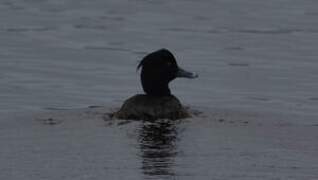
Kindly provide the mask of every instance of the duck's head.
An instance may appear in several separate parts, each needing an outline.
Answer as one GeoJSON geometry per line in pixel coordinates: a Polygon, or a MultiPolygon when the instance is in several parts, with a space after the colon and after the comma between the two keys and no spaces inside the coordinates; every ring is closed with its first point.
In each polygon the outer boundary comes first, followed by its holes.
{"type": "Polygon", "coordinates": [[[178,66],[175,58],[169,50],[165,49],[161,49],[151,53],[145,56],[140,63],[136,69],[142,68],[141,73],[141,81],[143,89],[147,95],[158,96],[167,96],[171,94],[168,84],[173,80],[178,77],[191,78],[195,78],[199,76],[195,73],[189,72],[182,69],[178,66]]]}

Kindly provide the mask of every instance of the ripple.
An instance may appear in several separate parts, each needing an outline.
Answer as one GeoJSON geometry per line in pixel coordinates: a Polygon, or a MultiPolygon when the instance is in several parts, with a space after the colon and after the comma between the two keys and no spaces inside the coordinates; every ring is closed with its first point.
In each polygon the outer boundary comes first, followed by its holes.
{"type": "Polygon", "coordinates": [[[264,97],[248,97],[248,99],[260,101],[268,101],[271,99],[264,97]]]}
{"type": "Polygon", "coordinates": [[[109,16],[100,16],[99,19],[106,20],[110,20],[114,21],[119,22],[125,21],[125,18],[121,16],[115,16],[117,17],[109,16]]]}
{"type": "Polygon", "coordinates": [[[164,28],[160,30],[164,31],[179,32],[192,32],[190,33],[196,32],[200,32],[197,30],[185,28],[171,27],[173,28],[164,28]]]}
{"type": "Polygon", "coordinates": [[[6,6],[13,10],[21,10],[26,9],[24,7],[16,4],[16,3],[9,1],[5,2],[3,2],[2,5],[6,6]]]}
{"type": "Polygon", "coordinates": [[[318,33],[318,29],[242,29],[240,30],[232,30],[231,32],[245,33],[248,34],[259,34],[278,35],[285,34],[302,33],[318,33]]]}
{"type": "Polygon", "coordinates": [[[231,47],[226,47],[223,49],[227,50],[236,51],[240,51],[244,50],[244,48],[239,46],[233,46],[231,47]]]}
{"type": "Polygon", "coordinates": [[[302,30],[296,29],[241,29],[243,30],[238,30],[236,31],[240,33],[257,34],[270,34],[274,35],[279,34],[291,34],[296,32],[300,32],[302,30]]]}
{"type": "Polygon", "coordinates": [[[31,32],[42,32],[46,31],[53,30],[53,28],[45,27],[10,27],[8,28],[4,28],[3,31],[12,33],[16,33],[31,32]]]}
{"type": "Polygon", "coordinates": [[[318,16],[318,12],[306,12],[303,14],[313,16],[318,16]]]}
{"type": "Polygon", "coordinates": [[[8,32],[19,32],[17,33],[21,32],[25,32],[30,30],[27,28],[6,28],[5,31],[8,32]]]}
{"type": "Polygon", "coordinates": [[[72,26],[76,29],[87,29],[100,30],[104,30],[108,29],[108,27],[104,25],[96,25],[82,24],[76,24],[72,26]]]}
{"type": "Polygon", "coordinates": [[[193,19],[201,21],[206,21],[210,19],[209,17],[203,16],[194,16],[193,19]]]}
{"type": "Polygon", "coordinates": [[[228,63],[229,66],[244,67],[247,67],[251,64],[247,63],[228,63]]]}
{"type": "Polygon", "coordinates": [[[308,98],[308,100],[314,101],[318,101],[318,97],[312,97],[308,98]]]}
{"type": "Polygon", "coordinates": [[[57,110],[55,111],[66,110],[74,110],[70,108],[56,107],[45,107],[42,109],[47,110],[55,110],[53,111],[57,110]]]}
{"type": "Polygon", "coordinates": [[[99,46],[84,46],[84,49],[93,50],[100,50],[115,51],[120,51],[125,52],[130,51],[129,49],[117,47],[113,47],[99,46]]]}
{"type": "Polygon", "coordinates": [[[52,125],[50,126],[61,124],[63,121],[59,119],[53,118],[46,118],[42,119],[36,119],[41,122],[45,125],[52,125]]]}
{"type": "Polygon", "coordinates": [[[148,54],[148,52],[144,51],[132,51],[133,54],[140,55],[144,56],[148,54]]]}
{"type": "Polygon", "coordinates": [[[206,33],[213,34],[219,34],[229,32],[229,30],[227,29],[211,29],[206,31],[208,32],[206,33]]]}

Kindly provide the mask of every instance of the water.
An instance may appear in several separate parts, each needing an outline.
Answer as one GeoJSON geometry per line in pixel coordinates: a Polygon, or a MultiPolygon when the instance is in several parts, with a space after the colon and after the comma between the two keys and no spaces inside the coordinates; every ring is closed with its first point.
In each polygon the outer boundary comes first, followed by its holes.
{"type": "Polygon", "coordinates": [[[0,5],[0,110],[1,156],[0,179],[282,179],[317,179],[318,146],[317,142],[318,92],[317,77],[318,37],[317,10],[317,1],[272,0],[266,1],[231,0],[199,1],[182,0],[172,1],[149,1],[137,0],[107,1],[61,0],[57,1],[19,0],[1,0],[0,5]],[[178,79],[170,84],[172,91],[185,105],[202,112],[201,116],[178,122],[115,122],[101,118],[104,113],[120,106],[124,99],[142,91],[136,69],[139,60],[148,53],[163,47],[172,50],[182,68],[198,72],[200,76],[197,80],[178,79]],[[51,116],[57,122],[52,126],[42,122],[51,116]],[[85,108],[92,105],[103,106],[103,108],[85,108]]]}

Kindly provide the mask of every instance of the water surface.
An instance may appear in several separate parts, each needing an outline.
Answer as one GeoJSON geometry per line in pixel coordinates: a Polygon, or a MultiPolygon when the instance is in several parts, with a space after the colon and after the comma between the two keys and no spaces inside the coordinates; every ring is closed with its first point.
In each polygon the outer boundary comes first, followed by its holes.
{"type": "Polygon", "coordinates": [[[274,0],[264,1],[233,0],[197,1],[186,0],[168,1],[125,0],[121,1],[103,1],[65,0],[53,1],[23,0],[19,1],[3,0],[0,4],[0,115],[0,144],[0,179],[190,179],[317,179],[318,144],[317,139],[318,98],[317,71],[318,44],[317,1],[274,0]],[[172,50],[182,67],[200,73],[200,78],[195,80],[179,79],[171,83],[172,92],[186,105],[201,112],[200,116],[176,122],[160,121],[155,123],[105,120],[104,113],[119,107],[126,98],[142,92],[136,67],[139,60],[148,53],[163,47],[172,50]],[[102,106],[102,108],[86,108],[89,106],[102,106]]]}

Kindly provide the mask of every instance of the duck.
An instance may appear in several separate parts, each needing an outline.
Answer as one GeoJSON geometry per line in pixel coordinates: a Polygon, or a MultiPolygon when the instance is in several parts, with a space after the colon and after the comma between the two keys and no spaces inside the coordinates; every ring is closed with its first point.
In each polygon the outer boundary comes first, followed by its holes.
{"type": "Polygon", "coordinates": [[[170,119],[172,120],[186,118],[191,116],[187,110],[175,96],[171,92],[169,85],[170,82],[177,78],[186,78],[193,79],[198,77],[198,73],[191,72],[183,69],[178,65],[175,56],[167,49],[163,48],[148,54],[141,60],[137,67],[137,71],[141,69],[140,77],[142,88],[145,94],[137,94],[127,99],[118,111],[111,116],[120,119],[149,120],[166,119],[170,119]]]}

